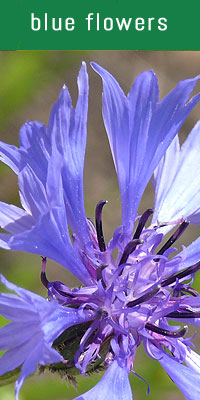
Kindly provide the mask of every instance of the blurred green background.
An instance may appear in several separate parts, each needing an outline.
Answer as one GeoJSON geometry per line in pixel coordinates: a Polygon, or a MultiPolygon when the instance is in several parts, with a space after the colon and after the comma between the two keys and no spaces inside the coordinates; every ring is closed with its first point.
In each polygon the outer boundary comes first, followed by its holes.
{"type": "MultiPolygon", "coordinates": [[[[85,167],[85,203],[87,215],[93,219],[95,206],[100,199],[108,199],[109,203],[104,210],[104,230],[107,241],[111,236],[113,231],[120,223],[120,200],[116,177],[102,120],[101,111],[101,96],[102,88],[100,79],[89,66],[89,61],[96,61],[111,71],[119,81],[124,90],[128,91],[136,75],[146,69],[152,69],[158,74],[161,91],[161,97],[174,87],[179,80],[194,76],[200,73],[200,52],[181,52],[97,51],[85,52],[71,51],[20,51],[16,52],[0,52],[0,140],[17,145],[20,126],[27,120],[38,120],[46,124],[52,104],[56,101],[61,86],[66,83],[71,93],[75,105],[77,93],[76,79],[80,65],[82,59],[86,60],[88,64],[90,83],[89,116],[88,125],[88,140],[85,167]]],[[[20,393],[20,400],[63,400],[71,399],[91,387],[101,377],[97,374],[87,378],[80,377],[77,392],[73,387],[69,386],[57,376],[45,374],[41,375],[35,375],[26,381],[20,393]]],[[[40,282],[40,275],[41,261],[39,256],[13,252],[8,252],[1,250],[1,271],[8,279],[21,286],[46,296],[46,292],[40,282]]],[[[180,400],[184,398],[167,376],[160,366],[158,362],[149,359],[140,348],[134,366],[135,370],[147,380],[150,386],[149,400],[161,399],[165,400],[180,400]]],[[[19,205],[18,189],[16,176],[3,163],[0,167],[1,201],[19,205]]],[[[58,265],[54,262],[48,261],[48,272],[49,280],[60,280],[73,287],[78,281],[63,267],[58,265]]],[[[187,120],[181,132],[181,143],[200,116],[200,106],[197,106],[187,120]]],[[[135,400],[140,400],[146,398],[146,385],[136,377],[131,377],[135,400]]],[[[199,233],[199,228],[190,227],[179,241],[178,246],[189,243],[196,238],[199,233]]],[[[146,190],[140,211],[153,206],[153,190],[150,183],[146,190]]],[[[14,384],[0,388],[0,400],[14,400],[14,384]]],[[[199,339],[197,335],[196,344],[199,353],[199,339]]],[[[3,317],[0,322],[4,324],[3,317]]]]}

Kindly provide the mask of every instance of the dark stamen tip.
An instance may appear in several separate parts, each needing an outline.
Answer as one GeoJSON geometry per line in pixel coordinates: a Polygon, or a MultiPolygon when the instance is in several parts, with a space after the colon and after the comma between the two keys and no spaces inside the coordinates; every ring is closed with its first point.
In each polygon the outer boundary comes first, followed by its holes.
{"type": "Polygon", "coordinates": [[[139,238],[146,223],[150,216],[153,214],[154,210],[152,209],[147,209],[142,215],[139,220],[137,228],[133,237],[133,239],[139,239],[139,238]]]}
{"type": "Polygon", "coordinates": [[[41,256],[42,260],[42,272],[45,272],[47,262],[47,258],[43,256],[41,256]]]}
{"type": "Polygon", "coordinates": [[[190,287],[191,288],[182,288],[181,291],[183,294],[187,293],[194,297],[196,297],[200,296],[200,293],[196,290],[194,288],[190,287]]]}
{"type": "Polygon", "coordinates": [[[195,273],[200,269],[200,261],[195,264],[176,274],[172,275],[165,279],[161,282],[161,286],[164,287],[169,285],[175,282],[176,282],[177,278],[179,280],[195,273]]]}
{"type": "Polygon", "coordinates": [[[134,307],[140,304],[144,303],[148,301],[156,295],[159,291],[161,287],[161,285],[157,285],[157,286],[152,289],[151,289],[146,293],[138,298],[128,303],[127,304],[128,307],[134,307]]]}
{"type": "Polygon", "coordinates": [[[45,272],[41,272],[41,281],[44,286],[48,289],[48,286],[49,282],[46,276],[46,273],[45,272]]]}
{"type": "Polygon", "coordinates": [[[95,212],[96,229],[97,233],[97,237],[100,251],[102,252],[106,251],[106,247],[104,239],[103,231],[102,226],[102,212],[104,205],[108,203],[108,201],[106,200],[102,200],[100,201],[99,201],[96,207],[95,212]]]}
{"type": "Polygon", "coordinates": [[[95,211],[95,217],[99,220],[101,220],[102,216],[102,210],[104,206],[104,205],[108,203],[108,200],[100,200],[97,204],[95,211]]]}
{"type": "Polygon", "coordinates": [[[174,332],[169,330],[163,329],[157,326],[150,323],[146,323],[145,328],[151,331],[162,335],[168,337],[174,338],[178,338],[182,337],[186,334],[188,330],[188,326],[184,326],[184,328],[183,328],[179,331],[174,332]]]}
{"type": "Polygon", "coordinates": [[[130,241],[126,246],[120,260],[119,265],[125,264],[130,254],[136,249],[137,245],[143,244],[145,242],[139,239],[134,239],[130,241]]]}
{"type": "Polygon", "coordinates": [[[41,277],[41,281],[44,286],[48,289],[48,286],[49,282],[46,276],[45,270],[46,268],[47,258],[43,256],[41,256],[42,260],[42,266],[41,277]]]}
{"type": "Polygon", "coordinates": [[[200,318],[200,311],[195,312],[194,310],[194,312],[190,310],[186,311],[175,311],[170,313],[164,316],[168,318],[179,319],[191,319],[200,318]]]}
{"type": "Polygon", "coordinates": [[[162,255],[166,250],[172,246],[175,242],[183,233],[187,227],[188,227],[189,223],[186,219],[185,221],[181,223],[181,224],[178,228],[172,235],[168,240],[158,252],[157,254],[160,255],[162,255]]]}

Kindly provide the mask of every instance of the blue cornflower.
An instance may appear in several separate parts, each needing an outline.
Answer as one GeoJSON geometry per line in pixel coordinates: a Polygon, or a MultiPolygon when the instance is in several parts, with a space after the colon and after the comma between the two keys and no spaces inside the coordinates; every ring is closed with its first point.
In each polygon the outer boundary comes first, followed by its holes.
{"type": "Polygon", "coordinates": [[[200,356],[191,349],[191,339],[186,337],[187,327],[171,326],[170,321],[200,326],[200,295],[192,286],[194,275],[200,268],[200,238],[174,256],[169,258],[176,249],[171,247],[191,223],[200,225],[200,156],[200,122],[196,125],[181,148],[177,134],[187,116],[200,99],[200,93],[188,100],[199,77],[182,81],[160,103],[157,77],[151,70],[138,76],[127,97],[111,74],[96,64],[91,64],[103,79],[103,115],[118,178],[122,203],[122,225],[117,228],[108,244],[105,243],[102,224],[102,210],[107,201],[100,201],[95,208],[95,226],[85,215],[83,195],[83,170],[85,149],[88,100],[88,79],[84,62],[78,77],[79,97],[74,110],[66,85],[61,91],[58,101],[53,107],[47,127],[37,122],[27,122],[20,131],[20,149],[0,142],[0,156],[18,175],[22,208],[0,202],[0,221],[2,228],[10,233],[0,233],[0,246],[6,249],[28,251],[43,256],[41,279],[48,292],[48,301],[28,291],[21,289],[1,278],[6,287],[19,295],[2,294],[0,298],[0,312],[12,322],[0,330],[0,349],[7,350],[0,361],[0,375],[21,365],[21,374],[16,384],[16,397],[25,378],[36,370],[37,364],[68,372],[77,368],[83,375],[102,364],[108,368],[104,376],[94,388],[77,398],[77,400],[105,400],[111,393],[114,400],[132,400],[132,395],[128,377],[130,371],[138,376],[133,367],[136,350],[142,343],[149,357],[157,359],[188,400],[200,399],[200,356]],[[85,286],[71,289],[59,281],[49,282],[46,273],[46,258],[50,258],[65,266],[83,282],[85,286]],[[138,206],[146,186],[152,175],[155,189],[155,212],[150,208],[137,217],[138,206]],[[74,329],[77,344],[73,354],[70,344],[69,336],[73,338],[74,329]],[[168,240],[163,236],[171,229],[178,225],[168,240]],[[147,221],[153,216],[150,226],[146,228],[147,221]],[[73,232],[71,241],[68,224],[73,232]],[[113,256],[114,249],[118,250],[117,257],[113,256]]]}

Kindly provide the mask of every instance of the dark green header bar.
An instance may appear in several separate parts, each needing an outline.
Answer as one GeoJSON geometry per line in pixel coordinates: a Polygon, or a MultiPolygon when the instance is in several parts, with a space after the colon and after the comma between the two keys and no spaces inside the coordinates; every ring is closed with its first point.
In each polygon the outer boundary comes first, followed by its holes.
{"type": "Polygon", "coordinates": [[[5,2],[1,7],[0,42],[0,50],[79,50],[83,49],[116,50],[200,50],[200,44],[200,5],[199,1],[192,1],[185,3],[181,1],[174,1],[170,0],[163,2],[156,0],[152,1],[148,0],[139,1],[129,0],[103,0],[99,1],[91,0],[79,1],[59,0],[55,1],[45,0],[12,0],[5,2]]]}

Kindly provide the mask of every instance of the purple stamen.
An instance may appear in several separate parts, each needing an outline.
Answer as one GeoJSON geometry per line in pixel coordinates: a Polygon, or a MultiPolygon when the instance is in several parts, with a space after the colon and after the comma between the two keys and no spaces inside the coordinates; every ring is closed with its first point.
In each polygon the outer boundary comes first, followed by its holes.
{"type": "Polygon", "coordinates": [[[99,248],[101,252],[105,252],[106,251],[106,247],[104,239],[103,231],[102,226],[102,211],[105,204],[107,204],[108,201],[106,200],[103,200],[99,201],[96,207],[95,214],[96,227],[98,243],[99,244],[99,248]]]}
{"type": "Polygon", "coordinates": [[[175,311],[170,313],[165,316],[165,317],[172,318],[180,319],[195,318],[200,318],[200,311],[196,312],[195,312],[188,310],[188,312],[186,311],[180,312],[182,311],[175,311]]]}
{"type": "Polygon", "coordinates": [[[189,222],[185,220],[178,228],[169,239],[159,251],[157,254],[162,255],[168,248],[172,246],[175,241],[180,237],[188,226],[189,224],[189,222]]]}
{"type": "Polygon", "coordinates": [[[52,287],[54,290],[54,294],[63,296],[67,298],[74,298],[75,296],[68,287],[67,287],[61,282],[57,281],[53,282],[49,282],[47,278],[45,270],[47,261],[46,257],[42,257],[42,267],[41,276],[41,280],[43,284],[50,292],[52,287]]]}
{"type": "Polygon", "coordinates": [[[182,287],[181,292],[190,294],[191,296],[196,297],[200,296],[199,292],[193,288],[191,287],[189,288],[183,288],[182,287]]]}
{"type": "Polygon", "coordinates": [[[127,304],[128,307],[134,307],[149,300],[153,297],[154,297],[155,294],[157,294],[161,287],[161,285],[158,285],[145,294],[134,300],[128,303],[127,304]]]}
{"type": "Polygon", "coordinates": [[[55,293],[57,292],[58,294],[67,298],[74,298],[76,297],[75,294],[72,293],[71,289],[70,289],[63,284],[63,283],[59,281],[54,281],[56,282],[52,282],[53,288],[55,289],[55,293]]]}
{"type": "Polygon", "coordinates": [[[195,264],[180,272],[165,279],[161,282],[161,286],[164,287],[169,285],[175,282],[176,282],[177,279],[181,279],[189,275],[196,273],[200,268],[200,261],[195,264]]]}
{"type": "Polygon", "coordinates": [[[160,334],[164,336],[175,338],[179,338],[184,336],[187,332],[188,331],[188,327],[186,326],[179,331],[177,332],[171,332],[173,331],[163,329],[150,323],[146,323],[145,328],[153,332],[160,334]]]}
{"type": "Polygon", "coordinates": [[[153,209],[147,209],[140,218],[138,224],[137,228],[133,237],[133,239],[139,239],[139,238],[144,227],[146,223],[149,218],[153,213],[153,209]]]}
{"type": "Polygon", "coordinates": [[[46,276],[45,269],[46,269],[46,265],[47,261],[46,257],[43,257],[42,255],[42,266],[41,277],[41,281],[44,286],[48,289],[48,286],[49,282],[46,276]]]}
{"type": "Polygon", "coordinates": [[[127,260],[130,254],[136,249],[137,245],[141,244],[144,242],[138,239],[133,239],[135,240],[131,240],[126,246],[123,253],[119,263],[119,266],[126,263],[127,260]]]}

